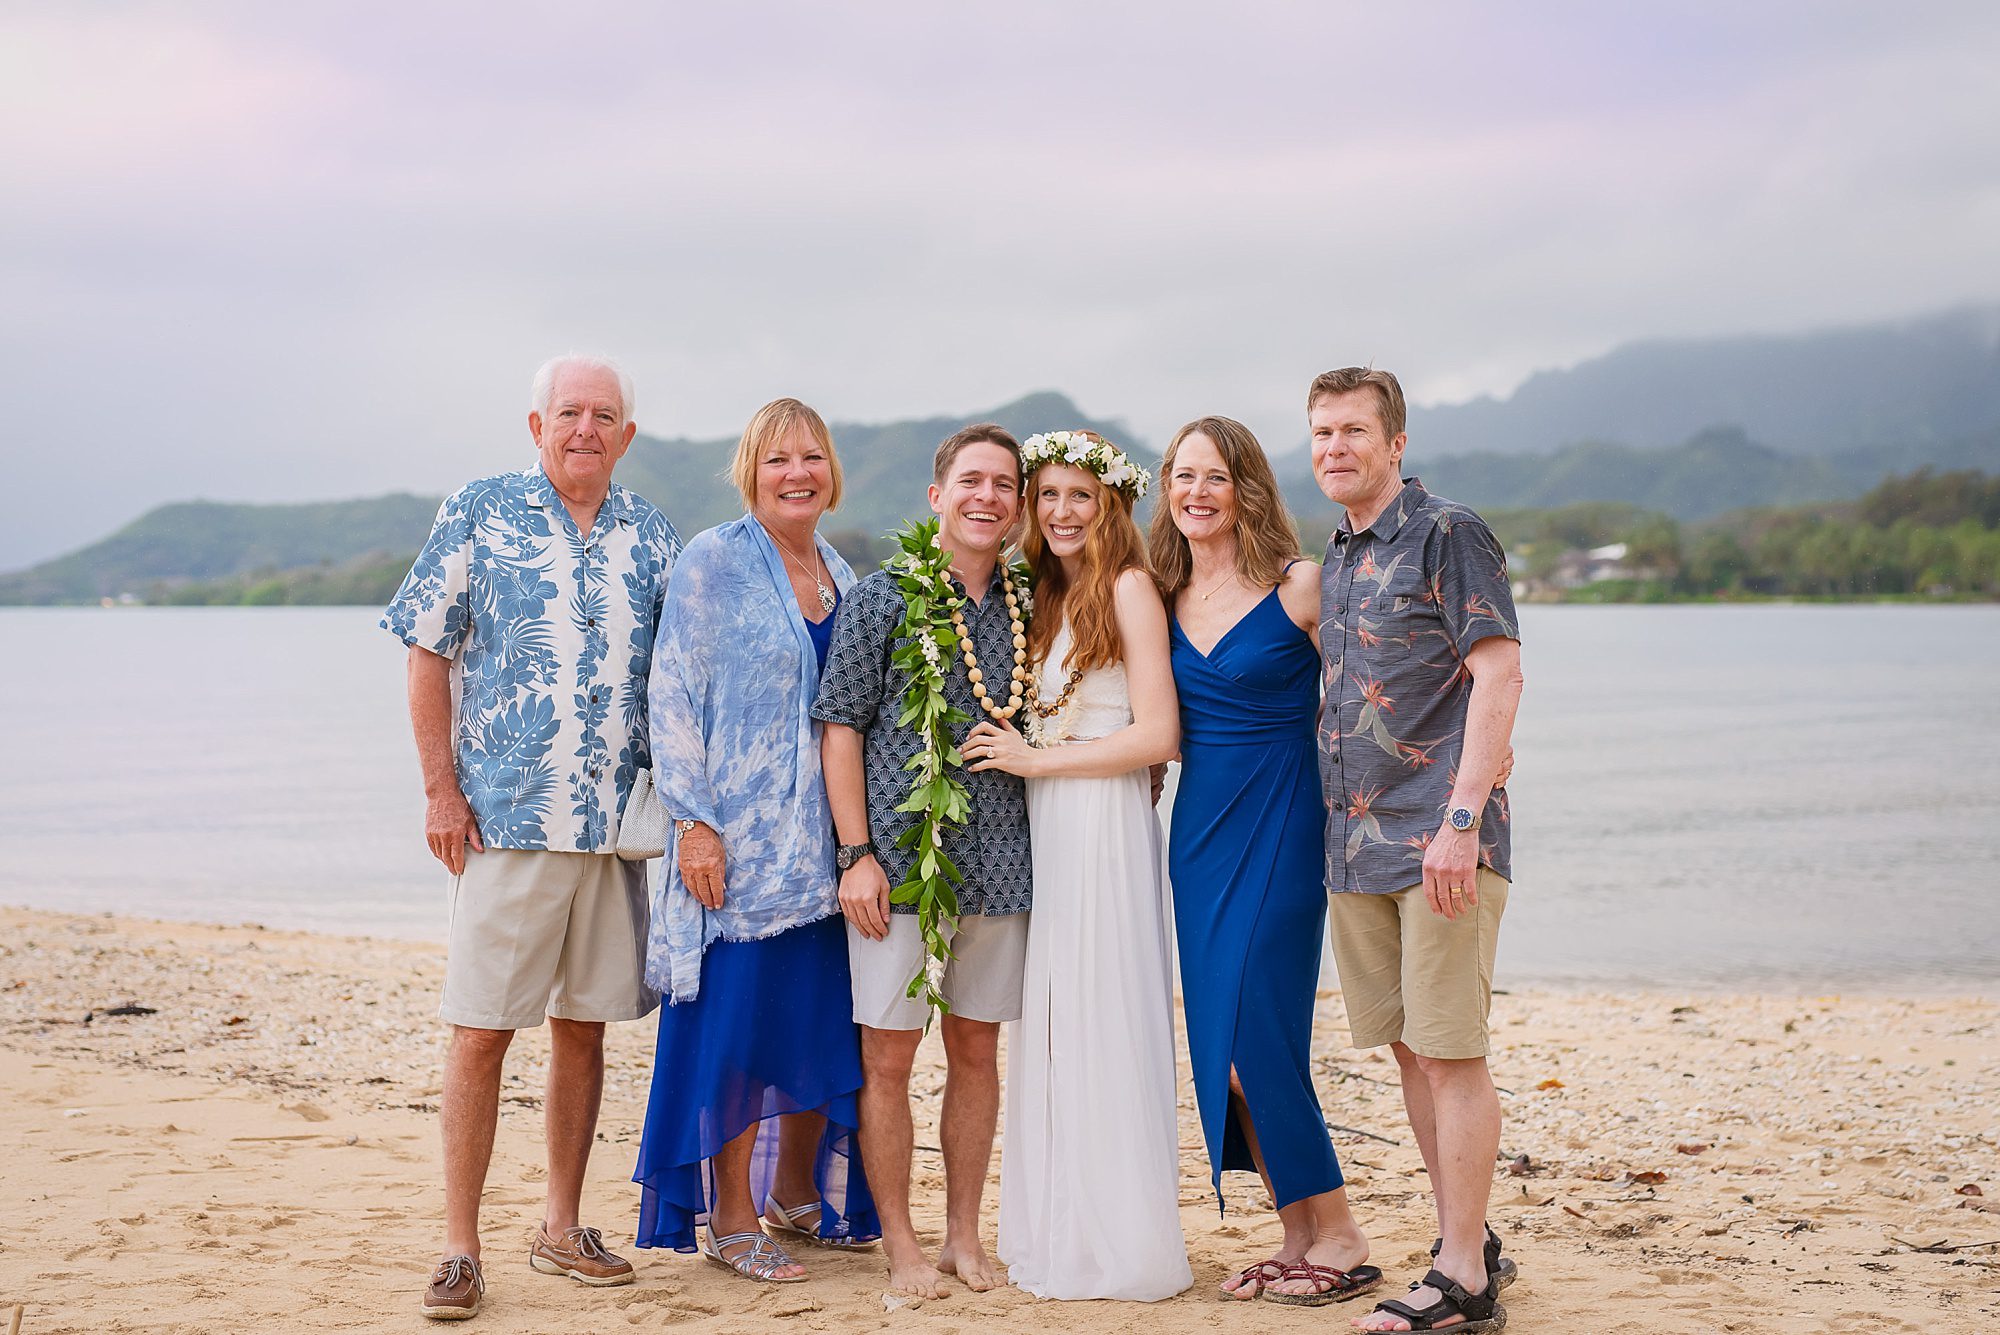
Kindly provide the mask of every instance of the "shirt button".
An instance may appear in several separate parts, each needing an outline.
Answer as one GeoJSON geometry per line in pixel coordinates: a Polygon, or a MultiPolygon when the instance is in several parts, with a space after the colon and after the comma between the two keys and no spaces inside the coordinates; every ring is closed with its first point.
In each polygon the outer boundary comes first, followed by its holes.
{"type": "Polygon", "coordinates": [[[593,617],[587,619],[587,626],[591,627],[595,627],[597,623],[596,619],[593,617]]]}
{"type": "Polygon", "coordinates": [[[592,693],[589,698],[591,703],[597,703],[599,698],[596,693],[592,693]]]}
{"type": "Polygon", "coordinates": [[[1336,615],[1345,615],[1345,604],[1337,605],[1334,610],[1336,615]]]}

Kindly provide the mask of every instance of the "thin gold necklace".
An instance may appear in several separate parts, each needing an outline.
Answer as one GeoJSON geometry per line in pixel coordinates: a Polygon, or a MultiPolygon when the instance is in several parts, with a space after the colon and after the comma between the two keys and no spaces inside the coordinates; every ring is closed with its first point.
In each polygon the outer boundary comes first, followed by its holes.
{"type": "Polygon", "coordinates": [[[1208,601],[1212,594],[1220,590],[1224,584],[1228,583],[1235,579],[1237,573],[1233,566],[1225,575],[1225,576],[1207,591],[1199,594],[1201,601],[1208,601]]]}

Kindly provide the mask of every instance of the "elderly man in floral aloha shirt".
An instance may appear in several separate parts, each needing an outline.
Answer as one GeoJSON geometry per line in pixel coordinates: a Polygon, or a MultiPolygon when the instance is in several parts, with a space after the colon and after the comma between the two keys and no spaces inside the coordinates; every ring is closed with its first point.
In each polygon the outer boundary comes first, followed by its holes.
{"type": "Polygon", "coordinates": [[[1501,545],[1479,516],[1401,476],[1406,402],[1393,374],[1359,366],[1322,374],[1307,395],[1313,464],[1319,487],[1346,512],[1328,545],[1322,583],[1320,632],[1324,689],[1319,735],[1321,777],[1329,810],[1326,845],[1331,935],[1353,1042],[1358,1047],[1388,1044],[1399,1062],[1406,1107],[1435,1195],[1441,1235],[1433,1267],[1409,1295],[1382,1304],[1361,1323],[1371,1330],[1497,1330],[1506,1318],[1495,1299],[1516,1269],[1484,1222],[1501,1110],[1486,1064],[1494,946],[1511,876],[1508,805],[1497,787],[1522,687],[1518,628],[1501,545]]]}
{"type": "Polygon", "coordinates": [[[453,1026],[442,1103],[446,1188],[446,1245],[423,1302],[426,1316],[459,1320],[477,1313],[486,1283],[479,1267],[478,1210],[494,1138],[503,1058],[515,1030],[550,1020],[552,1056],[545,1109],[549,1146],[547,1206],[528,1255],[534,1269],[596,1286],[630,1283],[634,1271],[577,1218],[602,1089],[604,1023],[644,1017],[658,1004],[642,975],[649,923],[643,864],[619,861],[614,852],[621,810],[636,773],[649,765],[645,686],[666,580],[681,544],[672,526],[652,505],[610,480],[634,435],[630,382],[612,363],[569,356],[547,363],[535,377],[529,425],[540,457],[537,466],[472,482],[445,501],[428,540],[382,623],[409,647],[409,703],[427,794],[426,837],[432,853],[454,874],[442,1016],[453,1026]]]}

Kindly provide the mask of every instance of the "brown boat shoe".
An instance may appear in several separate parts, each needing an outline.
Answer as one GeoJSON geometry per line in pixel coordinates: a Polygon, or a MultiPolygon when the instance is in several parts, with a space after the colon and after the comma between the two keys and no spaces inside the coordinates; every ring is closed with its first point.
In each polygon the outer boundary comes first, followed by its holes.
{"type": "Polygon", "coordinates": [[[480,1310],[485,1286],[478,1262],[470,1256],[461,1254],[444,1258],[433,1272],[423,1301],[422,1310],[426,1317],[441,1320],[463,1320],[473,1318],[480,1310]]]}
{"type": "Polygon", "coordinates": [[[535,1271],[552,1275],[566,1275],[587,1285],[601,1287],[624,1285],[635,1281],[635,1272],[630,1262],[608,1251],[603,1245],[599,1229],[578,1226],[565,1230],[560,1240],[551,1237],[544,1226],[537,1226],[531,1243],[529,1261],[535,1271]]]}

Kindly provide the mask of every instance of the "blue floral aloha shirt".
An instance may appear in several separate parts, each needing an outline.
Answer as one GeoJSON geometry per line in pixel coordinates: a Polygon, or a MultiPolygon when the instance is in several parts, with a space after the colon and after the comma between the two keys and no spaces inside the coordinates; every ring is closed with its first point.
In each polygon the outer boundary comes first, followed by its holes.
{"type": "MultiPolygon", "coordinates": [[[[699,820],[717,832],[723,844],[725,891],[721,908],[706,910],[687,890],[678,870],[678,831],[671,830],[650,927],[646,980],[676,1004],[698,996],[702,955],[715,940],[761,940],[839,913],[833,826],[820,761],[820,727],[810,713],[820,685],[820,662],[779,551],[762,525],[749,515],[696,535],[677,562],[661,616],[650,676],[650,716],[656,790],[670,818],[699,820]]],[[[844,595],[856,582],[850,567],[822,537],[814,539],[836,586],[844,595]]]]}
{"type": "Polygon", "coordinates": [[[461,689],[457,710],[456,767],[460,785],[489,848],[610,853],[616,845],[618,818],[636,772],[650,766],[646,720],[646,682],[663,594],[681,543],[672,525],[652,504],[614,482],[588,536],[581,533],[539,465],[475,481],[444,500],[428,540],[380,623],[405,643],[457,661],[461,689]]]}
{"type": "MultiPolygon", "coordinates": [[[[1323,696],[1318,731],[1319,764],[1326,805],[1326,887],[1331,892],[1394,893],[1422,882],[1423,858],[1446,813],[1462,750],[1472,683],[1463,660],[1476,643],[1491,636],[1520,637],[1502,546],[1485,522],[1463,505],[1431,495],[1413,477],[1379,517],[1357,534],[1340,525],[1329,540],[1322,579],[1319,635],[1323,668],[1323,696]]],[[[1479,862],[1511,881],[1509,810],[1505,790],[1495,789],[1486,803],[1479,835],[1479,862]]]]}

